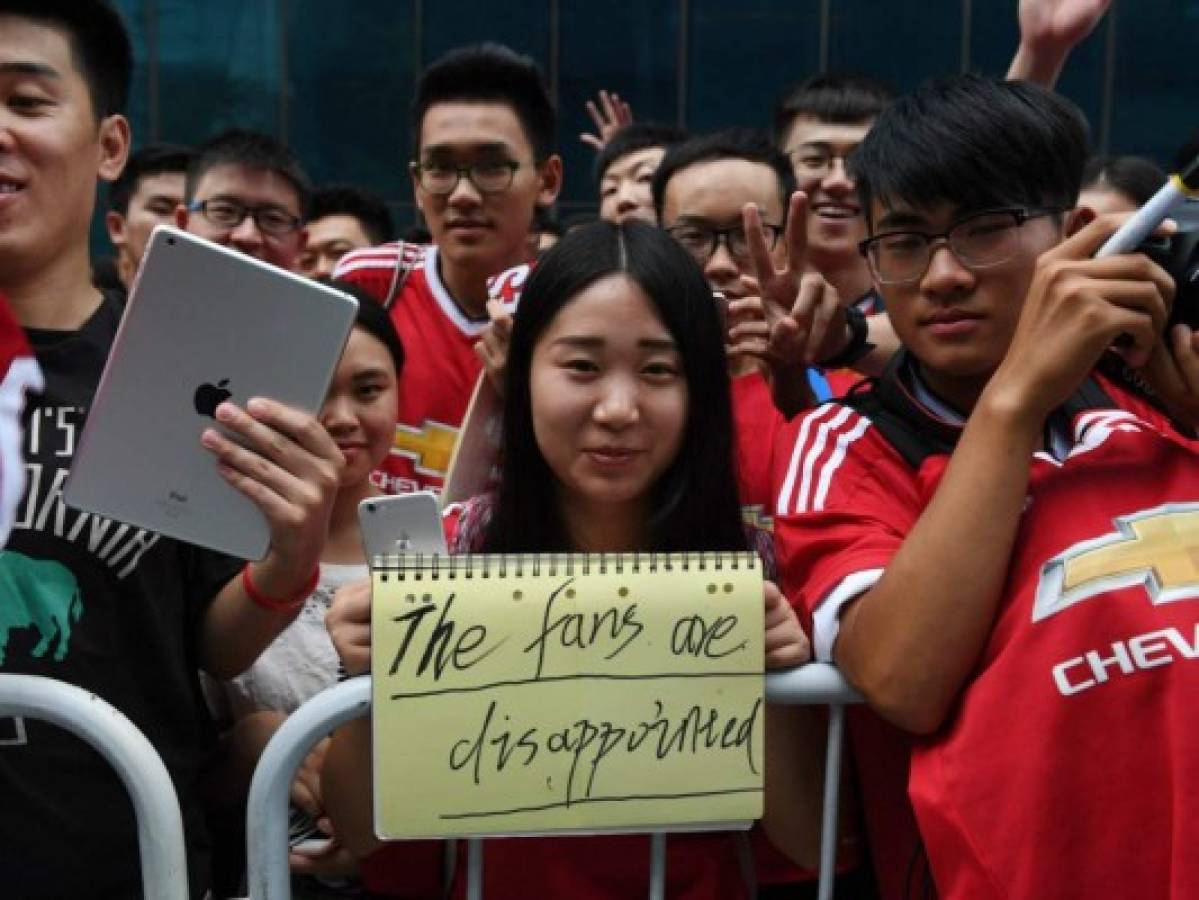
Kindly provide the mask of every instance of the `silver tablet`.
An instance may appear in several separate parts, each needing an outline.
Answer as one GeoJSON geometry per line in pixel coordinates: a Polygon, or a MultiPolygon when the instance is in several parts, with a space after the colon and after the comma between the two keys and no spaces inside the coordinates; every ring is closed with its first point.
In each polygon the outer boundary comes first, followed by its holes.
{"type": "Polygon", "coordinates": [[[226,397],[243,406],[252,396],[264,396],[315,413],[323,401],[355,317],[357,302],[350,296],[174,228],[159,225],[152,236],[87,419],[64,495],[68,505],[246,559],[260,559],[270,546],[267,522],[255,505],[227,483],[217,470],[215,457],[199,443],[203,429],[214,426],[213,410],[226,397]]]}

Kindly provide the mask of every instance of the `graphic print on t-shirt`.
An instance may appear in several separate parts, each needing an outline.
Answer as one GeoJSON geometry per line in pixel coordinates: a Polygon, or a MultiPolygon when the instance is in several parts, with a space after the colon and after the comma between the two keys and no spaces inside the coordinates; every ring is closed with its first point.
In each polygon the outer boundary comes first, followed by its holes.
{"type": "Polygon", "coordinates": [[[27,491],[17,510],[13,527],[15,532],[25,530],[50,535],[85,548],[120,579],[128,577],[148,550],[161,540],[157,534],[67,506],[62,494],[84,418],[84,410],[78,407],[53,406],[36,409],[26,428],[25,445],[27,491]]]}
{"type": "Polygon", "coordinates": [[[409,458],[418,472],[444,478],[449,466],[458,429],[433,420],[426,419],[419,430],[403,423],[397,423],[393,443],[392,452],[409,458]]]}
{"type": "Polygon", "coordinates": [[[1041,621],[1075,604],[1098,597],[1116,588],[1143,585],[1150,601],[1155,605],[1199,597],[1199,503],[1170,503],[1156,508],[1116,518],[1116,532],[1076,544],[1047,562],[1042,572],[1033,609],[1032,622],[1041,621]]]}
{"type": "Polygon", "coordinates": [[[39,640],[30,652],[36,658],[43,658],[54,643],[53,660],[61,663],[67,656],[71,634],[71,624],[78,621],[82,612],[81,594],[76,578],[65,566],[50,560],[35,560],[14,551],[0,551],[0,595],[8,599],[0,607],[0,665],[5,662],[9,636],[12,631],[31,628],[37,632],[39,640]]]}
{"type": "MultiPolygon", "coordinates": [[[[67,506],[62,495],[85,416],[85,408],[72,405],[52,405],[33,409],[24,429],[25,493],[15,511],[12,538],[18,543],[31,534],[69,542],[95,558],[119,580],[129,578],[147,552],[161,540],[160,535],[67,506]]],[[[86,613],[86,602],[75,575],[58,561],[34,558],[11,550],[0,551],[0,666],[7,664],[21,671],[26,652],[31,660],[69,664],[71,638],[74,627],[86,613]]],[[[22,746],[27,739],[23,719],[0,718],[0,746],[22,746]]]]}

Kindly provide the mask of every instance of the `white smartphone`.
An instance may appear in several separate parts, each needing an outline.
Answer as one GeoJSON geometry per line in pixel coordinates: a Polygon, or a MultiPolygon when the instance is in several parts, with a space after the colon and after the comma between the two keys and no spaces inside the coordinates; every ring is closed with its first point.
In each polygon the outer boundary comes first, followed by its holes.
{"type": "Polygon", "coordinates": [[[363,545],[369,561],[378,556],[402,553],[437,553],[444,554],[448,553],[436,494],[427,491],[369,498],[359,503],[358,512],[363,545]]]}

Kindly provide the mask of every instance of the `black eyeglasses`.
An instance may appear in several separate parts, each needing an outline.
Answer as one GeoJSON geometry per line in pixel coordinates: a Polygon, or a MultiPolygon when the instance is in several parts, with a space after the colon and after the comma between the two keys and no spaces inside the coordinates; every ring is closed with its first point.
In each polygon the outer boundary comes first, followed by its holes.
{"type": "Polygon", "coordinates": [[[825,145],[817,144],[802,144],[787,151],[797,175],[806,178],[823,178],[832,172],[835,161],[840,161],[843,168],[847,168],[849,156],[857,146],[838,152],[825,145]]]}
{"type": "Polygon", "coordinates": [[[302,220],[281,207],[273,204],[251,206],[229,198],[215,198],[203,201],[194,201],[187,206],[189,212],[199,212],[213,225],[226,230],[237,228],[248,216],[252,218],[256,226],[263,234],[278,238],[285,237],[299,229],[302,224],[302,220]]]}
{"type": "MultiPolygon", "coordinates": [[[[698,225],[684,224],[666,229],[668,233],[702,265],[707,263],[716,252],[721,243],[725,245],[730,255],[739,260],[747,260],[750,256],[749,240],[744,227],[740,225],[724,229],[716,229],[698,225]]],[[[777,225],[764,223],[762,227],[768,251],[776,247],[784,232],[784,228],[777,225]]]]}
{"type": "Polygon", "coordinates": [[[1009,261],[1020,251],[1020,228],[1030,219],[1061,213],[1057,208],[1020,208],[1014,207],[984,211],[966,217],[956,222],[945,231],[937,234],[915,231],[892,231],[873,236],[859,243],[859,251],[867,260],[875,278],[882,284],[901,284],[913,282],[923,277],[931,261],[933,243],[943,240],[960,263],[971,270],[988,268],[1009,261]]]}
{"type": "Polygon", "coordinates": [[[471,184],[482,194],[498,194],[509,189],[521,164],[513,160],[497,159],[476,161],[465,165],[457,165],[447,162],[433,161],[424,163],[412,162],[411,168],[421,188],[428,193],[437,196],[447,196],[456,189],[463,176],[467,177],[471,184]]]}

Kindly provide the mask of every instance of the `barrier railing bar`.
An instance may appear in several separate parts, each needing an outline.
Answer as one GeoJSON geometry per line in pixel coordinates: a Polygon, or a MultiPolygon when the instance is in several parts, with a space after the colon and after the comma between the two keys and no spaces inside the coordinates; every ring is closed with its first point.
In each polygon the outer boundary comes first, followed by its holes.
{"type": "Polygon", "coordinates": [[[136,817],[145,900],[189,900],[183,823],[175,788],[159,754],[140,730],[116,708],[94,694],[70,684],[43,677],[0,672],[0,717],[17,716],[41,719],[69,731],[95,748],[117,772],[130,796],[136,817]]]}
{"type": "Polygon", "coordinates": [[[649,900],[665,900],[666,852],[666,834],[662,832],[652,832],[651,837],[651,862],[649,896],[649,900]]]}
{"type": "MultiPolygon", "coordinates": [[[[352,719],[369,714],[371,701],[369,676],[361,676],[326,689],[292,713],[268,743],[253,776],[247,808],[248,872],[250,900],[290,900],[290,876],[287,857],[287,808],[291,779],[312,746],[335,728],[352,719]]],[[[822,823],[820,900],[830,900],[835,872],[837,813],[844,725],[844,704],[861,702],[861,698],[831,664],[810,663],[799,668],[766,674],[767,702],[797,705],[826,705],[831,706],[822,823]]],[[[665,896],[665,832],[652,833],[650,900],[660,900],[665,896]]],[[[467,893],[469,900],[482,900],[482,840],[468,840],[467,893]]]]}
{"type": "Polygon", "coordinates": [[[467,840],[468,849],[467,900],[482,900],[483,894],[483,840],[475,837],[467,840]]]}
{"type": "Polygon", "coordinates": [[[829,706],[829,714],[823,801],[817,900],[832,900],[836,873],[836,859],[838,839],[838,817],[845,720],[845,704],[861,702],[861,696],[852,689],[834,666],[823,663],[811,663],[791,670],[768,673],[766,680],[767,702],[787,704],[825,704],[829,706]]]}
{"type": "Polygon", "coordinates": [[[362,676],[331,686],[303,704],[286,719],[266,746],[253,775],[247,801],[247,861],[249,896],[254,900],[290,900],[290,874],[288,862],[288,806],[291,783],[300,764],[314,745],[332,730],[350,720],[368,715],[371,703],[371,684],[369,676],[362,676]]]}

